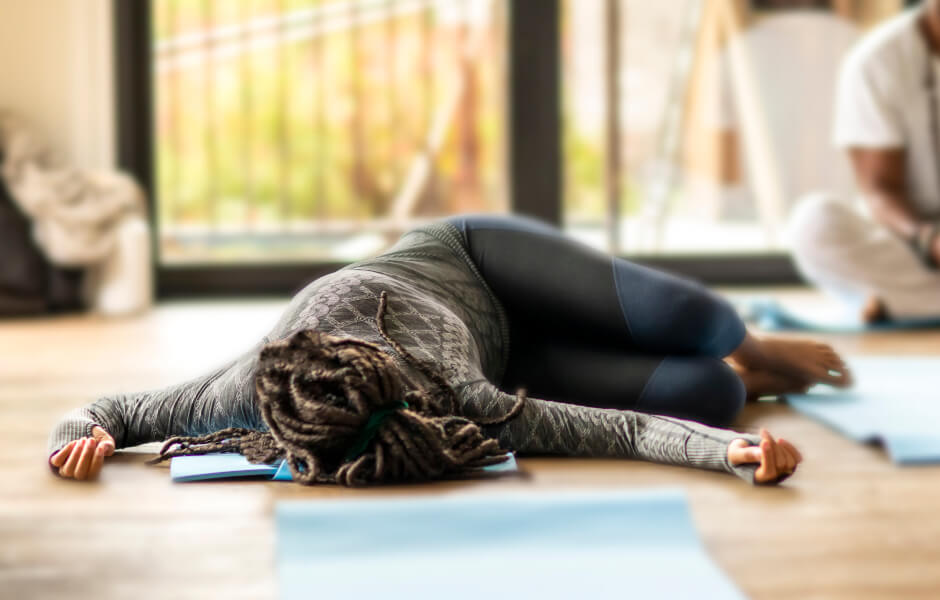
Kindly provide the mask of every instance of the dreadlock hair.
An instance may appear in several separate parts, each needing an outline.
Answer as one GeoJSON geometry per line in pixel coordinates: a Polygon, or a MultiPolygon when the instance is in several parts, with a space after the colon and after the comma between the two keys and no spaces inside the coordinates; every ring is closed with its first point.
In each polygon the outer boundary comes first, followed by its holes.
{"type": "Polygon", "coordinates": [[[233,427],[202,436],[169,438],[153,464],[177,456],[236,451],[254,463],[268,463],[285,458],[295,481],[305,484],[334,483],[350,486],[406,481],[425,481],[502,462],[508,459],[496,440],[484,436],[481,426],[503,423],[520,415],[525,403],[524,391],[518,391],[516,404],[504,415],[492,420],[471,419],[460,415],[456,394],[437,369],[420,361],[387,334],[384,321],[388,295],[382,291],[375,322],[383,339],[406,361],[430,380],[430,388],[412,384],[388,353],[377,346],[364,341],[327,335],[313,330],[300,331],[289,338],[266,345],[261,352],[255,382],[260,410],[268,432],[233,427]]]}

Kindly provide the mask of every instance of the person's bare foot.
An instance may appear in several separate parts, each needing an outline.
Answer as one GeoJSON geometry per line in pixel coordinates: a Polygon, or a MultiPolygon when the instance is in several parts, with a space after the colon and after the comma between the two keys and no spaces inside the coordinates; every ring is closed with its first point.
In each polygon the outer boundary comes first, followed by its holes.
{"type": "Polygon", "coordinates": [[[876,323],[888,320],[888,315],[887,310],[883,302],[877,297],[873,296],[868,298],[862,308],[861,316],[864,322],[869,324],[876,323]]]}
{"type": "Polygon", "coordinates": [[[748,333],[744,341],[729,357],[740,366],[753,371],[767,371],[805,382],[805,384],[824,383],[840,387],[846,387],[852,384],[851,374],[847,366],[833,348],[827,344],[810,340],[785,338],[769,336],[758,339],[748,333]]]}
{"type": "Polygon", "coordinates": [[[777,396],[789,393],[805,393],[812,384],[805,380],[774,372],[763,370],[751,370],[733,362],[729,364],[740,377],[746,388],[746,399],[750,402],[756,401],[760,398],[766,396],[777,396]]]}

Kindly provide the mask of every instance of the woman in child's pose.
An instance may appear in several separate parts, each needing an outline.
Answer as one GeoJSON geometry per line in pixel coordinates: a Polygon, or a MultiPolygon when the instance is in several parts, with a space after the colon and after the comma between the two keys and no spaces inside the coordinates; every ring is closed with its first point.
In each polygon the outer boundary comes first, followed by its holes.
{"type": "Polygon", "coordinates": [[[520,218],[475,216],[452,218],[407,232],[391,250],[316,280],[298,294],[269,335],[241,358],[196,380],[157,391],[103,398],[67,415],[51,433],[49,463],[61,477],[93,479],[115,448],[167,439],[158,461],[186,453],[239,452],[256,462],[287,458],[295,480],[305,483],[336,482],[347,485],[435,479],[504,460],[506,449],[520,453],[634,458],[728,472],[755,483],[775,483],[793,472],[802,457],[790,443],[762,431],[760,437],[717,428],[732,421],[748,398],[803,389],[817,382],[848,386],[850,374],[830,346],[813,342],[752,337],[729,304],[696,284],[593,251],[536,222],[520,218]]]}

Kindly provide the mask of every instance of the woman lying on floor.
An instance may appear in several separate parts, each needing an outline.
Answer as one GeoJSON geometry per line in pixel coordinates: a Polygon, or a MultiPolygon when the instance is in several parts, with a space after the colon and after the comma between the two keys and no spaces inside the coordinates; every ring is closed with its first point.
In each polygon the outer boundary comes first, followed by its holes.
{"type": "Polygon", "coordinates": [[[847,367],[829,346],[814,342],[752,337],[729,304],[696,284],[593,251],[536,222],[518,218],[477,216],[453,218],[407,232],[391,250],[316,280],[295,296],[269,336],[234,362],[203,377],[162,390],[103,398],[67,415],[51,433],[49,462],[63,478],[93,479],[113,449],[167,439],[157,461],[188,454],[237,451],[256,463],[286,458],[296,482],[334,482],[346,485],[429,480],[505,460],[505,453],[633,458],[728,472],[754,483],[776,483],[791,474],[802,458],[792,444],[762,431],[760,437],[713,427],[730,424],[748,398],[805,389],[816,382],[849,385],[847,367]],[[506,392],[524,388],[534,397],[506,392]]]}

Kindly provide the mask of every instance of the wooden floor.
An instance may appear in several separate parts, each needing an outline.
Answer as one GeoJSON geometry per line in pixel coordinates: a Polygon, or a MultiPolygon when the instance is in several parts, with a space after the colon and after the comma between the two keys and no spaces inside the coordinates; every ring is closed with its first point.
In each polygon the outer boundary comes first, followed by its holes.
{"type": "MultiPolygon", "coordinates": [[[[364,491],[257,482],[173,485],[165,468],[144,466],[145,452],[126,452],[109,461],[97,483],[83,484],[57,479],[45,468],[46,435],[59,415],[104,393],[161,385],[198,373],[246,348],[272,325],[284,302],[164,305],[141,319],[107,320],[86,316],[0,323],[0,472],[0,598],[227,598],[266,599],[275,597],[273,507],[278,499],[368,496],[375,495],[477,493],[515,488],[546,490],[581,488],[639,489],[654,486],[679,486],[687,492],[698,529],[711,556],[751,598],[759,599],[826,598],[940,598],[940,467],[897,468],[890,463],[880,449],[853,444],[778,404],[748,407],[739,425],[752,431],[761,425],[798,443],[806,460],[796,476],[780,488],[753,488],[730,476],[626,461],[531,459],[519,461],[531,478],[485,482],[467,482],[364,491]]],[[[940,332],[830,337],[843,353],[940,354],[940,332]]],[[[627,581],[622,596],[630,597],[627,581]]]]}

